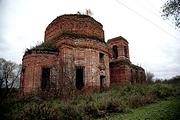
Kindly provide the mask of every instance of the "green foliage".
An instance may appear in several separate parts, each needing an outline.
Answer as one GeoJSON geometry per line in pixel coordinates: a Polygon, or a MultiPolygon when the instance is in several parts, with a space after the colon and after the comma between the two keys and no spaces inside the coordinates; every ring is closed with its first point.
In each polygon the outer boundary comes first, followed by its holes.
{"type": "Polygon", "coordinates": [[[131,108],[136,108],[144,105],[143,96],[139,95],[130,95],[128,98],[128,106],[131,108]]]}
{"type": "Polygon", "coordinates": [[[60,119],[65,120],[82,120],[83,118],[82,114],[80,113],[82,113],[76,106],[70,105],[68,105],[62,108],[60,108],[60,110],[62,113],[61,117],[60,118],[60,119]]]}
{"type": "Polygon", "coordinates": [[[137,108],[141,106],[143,106],[148,103],[148,104],[151,103],[156,100],[156,97],[155,96],[150,94],[148,95],[149,94],[142,96],[144,95],[137,94],[136,95],[132,95],[128,96],[128,106],[131,108],[137,108]]]}
{"type": "Polygon", "coordinates": [[[159,98],[165,98],[171,96],[175,96],[175,94],[177,94],[176,90],[172,85],[164,84],[155,84],[151,86],[150,91],[151,92],[159,98]]]}
{"type": "Polygon", "coordinates": [[[97,106],[93,103],[88,103],[88,104],[84,106],[84,110],[86,114],[92,117],[96,117],[95,118],[99,117],[98,110],[97,106]]]}
{"type": "Polygon", "coordinates": [[[110,113],[114,113],[123,112],[125,107],[123,106],[121,102],[120,102],[116,99],[109,99],[111,100],[107,101],[106,108],[107,112],[110,113]]]}
{"type": "Polygon", "coordinates": [[[57,52],[58,51],[57,47],[53,44],[49,42],[44,42],[40,44],[35,46],[36,47],[29,48],[31,49],[26,49],[25,54],[31,53],[33,51],[44,51],[57,52]]]}
{"type": "Polygon", "coordinates": [[[100,42],[104,42],[105,44],[104,38],[99,38],[101,37],[87,35],[74,33],[69,31],[65,31],[65,29],[62,33],[62,35],[66,35],[71,36],[77,38],[88,38],[93,39],[100,42]]]}
{"type": "MultiPolygon", "coordinates": [[[[180,117],[180,98],[174,97],[174,98],[163,101],[159,101],[155,103],[145,106],[137,108],[138,109],[133,109],[131,112],[123,114],[113,114],[110,116],[106,117],[106,119],[111,120],[178,120],[180,117]]],[[[103,117],[102,119],[104,119],[103,117]]]]}
{"type": "MultiPolygon", "coordinates": [[[[7,99],[0,107],[0,115],[2,119],[41,119],[58,119],[65,120],[65,119],[69,120],[76,119],[74,120],[87,119],[91,119],[102,118],[110,116],[113,114],[119,114],[117,113],[124,114],[146,105],[151,103],[155,103],[164,100],[169,100],[169,98],[176,98],[180,93],[179,87],[175,84],[166,84],[160,83],[162,84],[135,85],[119,86],[111,86],[108,91],[104,91],[95,93],[89,93],[79,96],[74,97],[73,99],[59,100],[59,98],[44,99],[40,97],[32,95],[19,99],[15,98],[7,99]]],[[[172,111],[172,114],[175,114],[174,111],[172,111]]]]}
{"type": "Polygon", "coordinates": [[[128,85],[124,87],[123,88],[121,92],[121,96],[128,96],[132,94],[136,94],[145,95],[146,94],[148,90],[148,86],[146,85],[142,86],[144,85],[128,85]]]}
{"type": "Polygon", "coordinates": [[[29,104],[25,105],[23,111],[20,112],[20,114],[17,119],[33,120],[31,119],[36,120],[42,120],[53,119],[57,119],[58,115],[57,114],[57,110],[51,106],[51,104],[46,103],[42,103],[38,104],[34,103],[35,104],[29,104]]]}
{"type": "Polygon", "coordinates": [[[44,42],[43,43],[35,47],[38,49],[42,49],[55,50],[56,49],[54,45],[52,43],[44,42]]]}
{"type": "Polygon", "coordinates": [[[109,115],[111,113],[119,113],[124,111],[125,107],[126,106],[123,106],[121,102],[114,98],[110,98],[112,99],[100,99],[100,102],[99,103],[95,102],[91,102],[87,104],[84,106],[84,110],[86,114],[92,117],[97,118],[103,117],[109,115]]]}

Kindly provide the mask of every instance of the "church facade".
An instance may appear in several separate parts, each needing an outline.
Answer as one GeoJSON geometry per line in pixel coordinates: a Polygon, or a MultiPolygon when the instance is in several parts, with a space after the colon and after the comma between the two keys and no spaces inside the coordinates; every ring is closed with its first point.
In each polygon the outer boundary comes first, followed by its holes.
{"type": "Polygon", "coordinates": [[[124,38],[120,36],[109,40],[106,43],[104,39],[104,34],[103,25],[90,16],[86,15],[68,14],[57,17],[46,27],[44,41],[42,44],[26,50],[22,60],[22,68],[20,84],[21,93],[25,95],[29,94],[33,92],[44,91],[48,91],[55,88],[67,87],[70,84],[78,90],[85,90],[94,89],[98,90],[102,88],[108,88],[111,83],[123,84],[126,83],[128,84],[143,83],[145,82],[145,72],[143,68],[138,66],[134,65],[130,62],[129,53],[128,41],[124,38]]]}

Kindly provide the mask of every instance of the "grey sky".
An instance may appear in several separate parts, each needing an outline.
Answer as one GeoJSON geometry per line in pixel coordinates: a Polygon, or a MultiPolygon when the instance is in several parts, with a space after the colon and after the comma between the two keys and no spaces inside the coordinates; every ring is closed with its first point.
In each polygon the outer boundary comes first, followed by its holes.
{"type": "Polygon", "coordinates": [[[91,9],[93,13],[92,17],[103,24],[103,28],[105,32],[105,37],[106,41],[111,38],[119,36],[125,37],[129,42],[130,52],[130,56],[132,63],[137,64],[143,66],[146,70],[154,73],[156,77],[163,78],[171,77],[175,75],[180,75],[180,29],[174,29],[174,25],[168,21],[164,21],[161,16],[160,8],[165,1],[161,0],[94,0],[0,0],[0,57],[20,63],[25,49],[35,45],[39,42],[43,41],[44,37],[44,33],[45,29],[49,23],[59,15],[71,13],[72,14],[78,11],[83,12],[87,9],[91,9]]]}

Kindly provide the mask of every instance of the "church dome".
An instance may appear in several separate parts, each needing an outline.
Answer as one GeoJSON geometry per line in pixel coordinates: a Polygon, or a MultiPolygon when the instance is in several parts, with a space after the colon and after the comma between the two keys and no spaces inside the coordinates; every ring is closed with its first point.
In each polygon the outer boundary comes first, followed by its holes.
{"type": "Polygon", "coordinates": [[[71,14],[67,14],[58,17],[51,22],[47,27],[45,33],[45,41],[50,41],[62,35],[64,35],[66,34],[75,36],[91,38],[99,41],[104,42],[104,33],[102,24],[97,21],[93,18],[87,15],[71,14]]]}

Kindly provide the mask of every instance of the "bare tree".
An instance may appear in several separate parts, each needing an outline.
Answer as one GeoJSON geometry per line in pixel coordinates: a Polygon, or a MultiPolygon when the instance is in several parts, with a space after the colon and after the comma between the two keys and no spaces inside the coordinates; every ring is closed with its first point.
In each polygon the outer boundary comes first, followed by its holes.
{"type": "Polygon", "coordinates": [[[77,11],[78,16],[79,15],[83,15],[84,14],[85,15],[92,16],[93,14],[91,10],[89,9],[85,9],[85,12],[83,12],[77,11]]]}
{"type": "Polygon", "coordinates": [[[93,14],[91,10],[90,9],[86,9],[86,10],[85,14],[89,16],[92,16],[93,14]]]}
{"type": "Polygon", "coordinates": [[[6,61],[5,59],[1,58],[0,59],[0,102],[5,98],[6,98],[9,93],[11,93],[13,87],[16,87],[14,86],[16,82],[16,86],[18,81],[19,80],[21,68],[21,65],[19,65],[15,63],[10,61],[6,61]]]}
{"type": "Polygon", "coordinates": [[[168,19],[173,20],[176,26],[176,27],[180,28],[180,0],[167,0],[167,2],[162,6],[162,10],[163,14],[162,16],[167,19],[170,18],[168,19]]]}
{"type": "Polygon", "coordinates": [[[147,83],[153,83],[154,74],[150,72],[146,72],[146,79],[147,83]]]}

